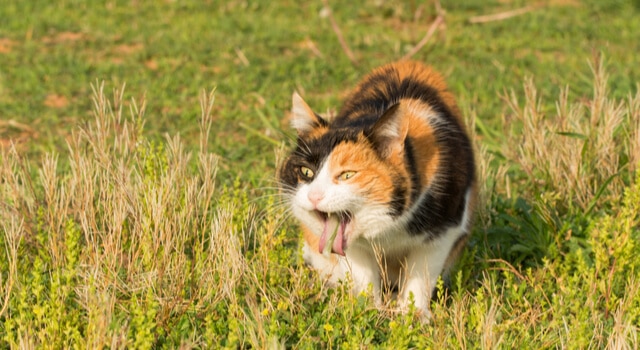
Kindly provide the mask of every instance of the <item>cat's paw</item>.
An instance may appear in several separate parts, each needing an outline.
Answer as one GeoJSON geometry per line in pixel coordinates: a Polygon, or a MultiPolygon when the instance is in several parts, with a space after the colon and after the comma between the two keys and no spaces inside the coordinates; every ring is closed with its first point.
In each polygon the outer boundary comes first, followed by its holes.
{"type": "Polygon", "coordinates": [[[327,282],[332,285],[336,285],[340,281],[345,279],[346,275],[346,270],[342,259],[337,257],[333,254],[328,258],[314,250],[305,242],[302,249],[303,257],[306,264],[315,270],[319,272],[320,276],[327,282]]]}
{"type": "Polygon", "coordinates": [[[399,301],[398,313],[399,312],[404,314],[413,313],[418,320],[425,324],[430,323],[431,317],[431,313],[429,305],[429,300],[421,300],[415,301],[412,292],[408,295],[410,296],[402,297],[399,301]]]}

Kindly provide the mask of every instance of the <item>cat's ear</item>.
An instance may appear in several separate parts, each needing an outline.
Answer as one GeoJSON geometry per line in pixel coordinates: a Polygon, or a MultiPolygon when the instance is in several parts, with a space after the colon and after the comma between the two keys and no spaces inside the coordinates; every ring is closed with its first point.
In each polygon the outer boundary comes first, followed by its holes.
{"type": "Polygon", "coordinates": [[[327,122],[315,113],[313,111],[297,92],[294,92],[292,98],[292,115],[291,124],[293,128],[297,130],[299,135],[303,135],[308,133],[318,127],[327,126],[327,122]]]}
{"type": "Polygon", "coordinates": [[[402,124],[402,114],[400,110],[400,103],[396,103],[387,109],[370,130],[367,134],[367,136],[377,150],[385,157],[391,155],[395,151],[403,149],[407,131],[402,124]]]}

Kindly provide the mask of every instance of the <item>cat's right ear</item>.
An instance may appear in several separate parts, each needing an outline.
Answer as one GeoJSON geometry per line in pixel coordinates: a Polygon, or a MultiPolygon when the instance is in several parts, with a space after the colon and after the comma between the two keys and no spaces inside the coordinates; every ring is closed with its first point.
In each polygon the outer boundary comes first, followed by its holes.
{"type": "Polygon", "coordinates": [[[323,127],[327,126],[327,122],[315,113],[313,111],[297,92],[294,92],[292,98],[292,115],[291,124],[293,128],[297,130],[299,135],[304,135],[319,127],[323,127]]]}
{"type": "Polygon", "coordinates": [[[370,130],[365,134],[373,144],[376,149],[385,157],[403,149],[408,130],[402,124],[402,114],[400,111],[400,103],[396,103],[387,109],[370,130]]]}

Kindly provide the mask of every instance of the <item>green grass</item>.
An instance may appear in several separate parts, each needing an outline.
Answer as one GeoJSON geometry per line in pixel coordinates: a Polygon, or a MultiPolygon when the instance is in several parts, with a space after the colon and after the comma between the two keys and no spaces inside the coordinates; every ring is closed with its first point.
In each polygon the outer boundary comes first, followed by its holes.
{"type": "Polygon", "coordinates": [[[377,310],[368,295],[351,296],[346,286],[328,290],[302,262],[296,225],[283,208],[273,187],[277,159],[290,144],[286,116],[295,89],[318,111],[336,109],[357,80],[375,66],[403,57],[422,37],[436,16],[434,3],[413,1],[399,6],[376,1],[330,2],[336,19],[359,63],[355,65],[346,57],[319,2],[167,1],[12,1],[0,7],[0,311],[0,347],[219,348],[275,348],[637,348],[640,319],[640,264],[636,256],[640,239],[640,97],[637,83],[640,76],[640,4],[636,1],[552,1],[513,19],[470,25],[470,17],[525,7],[526,1],[475,1],[442,3],[447,23],[415,57],[443,71],[465,115],[474,124],[483,195],[472,239],[449,284],[432,304],[432,323],[423,325],[412,316],[377,310]],[[215,88],[215,100],[205,92],[215,88]]]}

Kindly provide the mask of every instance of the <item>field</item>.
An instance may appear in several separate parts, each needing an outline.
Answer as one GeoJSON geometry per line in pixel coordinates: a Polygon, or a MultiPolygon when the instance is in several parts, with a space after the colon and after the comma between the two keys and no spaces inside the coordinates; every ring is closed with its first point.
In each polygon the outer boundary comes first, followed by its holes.
{"type": "Polygon", "coordinates": [[[640,347],[640,59],[640,3],[636,0],[547,0],[534,3],[519,0],[411,1],[400,4],[376,0],[330,1],[77,1],[9,0],[0,7],[0,348],[395,348],[501,348],[636,349],[640,347]],[[431,64],[444,74],[470,126],[477,149],[481,198],[473,235],[449,282],[439,287],[430,322],[423,325],[413,313],[397,314],[391,299],[386,310],[376,309],[369,294],[350,295],[347,285],[329,289],[302,261],[298,229],[279,196],[275,179],[276,168],[295,137],[287,122],[292,92],[297,91],[320,113],[335,111],[357,81],[372,68],[407,56],[431,64]]]}

